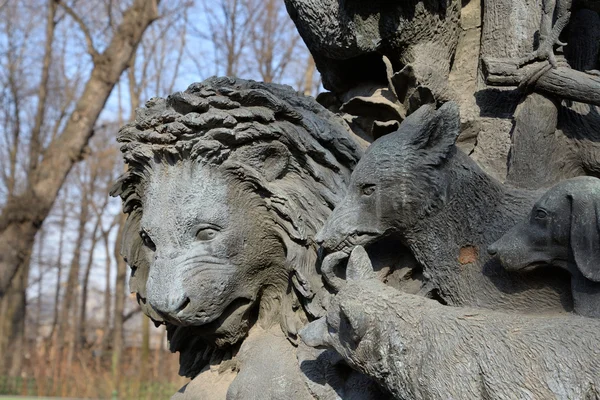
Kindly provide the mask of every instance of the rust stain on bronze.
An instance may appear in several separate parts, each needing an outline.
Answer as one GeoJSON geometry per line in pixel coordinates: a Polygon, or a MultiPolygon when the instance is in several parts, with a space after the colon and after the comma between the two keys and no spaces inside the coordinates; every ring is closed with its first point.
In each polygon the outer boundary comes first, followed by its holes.
{"type": "Polygon", "coordinates": [[[478,250],[476,247],[472,246],[465,246],[460,249],[458,259],[459,263],[463,265],[476,262],[478,258],[478,250]]]}

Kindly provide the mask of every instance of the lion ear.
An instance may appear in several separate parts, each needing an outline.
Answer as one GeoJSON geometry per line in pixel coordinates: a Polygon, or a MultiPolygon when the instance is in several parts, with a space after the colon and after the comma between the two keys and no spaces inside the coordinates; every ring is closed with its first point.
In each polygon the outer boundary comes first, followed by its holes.
{"type": "Polygon", "coordinates": [[[584,276],[588,279],[595,282],[600,282],[600,199],[585,195],[580,196],[576,195],[570,195],[572,200],[570,242],[571,248],[577,267],[584,276]]]}
{"type": "Polygon", "coordinates": [[[237,151],[235,157],[238,161],[242,161],[246,165],[250,166],[260,172],[265,179],[270,182],[280,178],[285,175],[290,162],[291,154],[285,145],[279,142],[270,142],[247,147],[237,151]]]}

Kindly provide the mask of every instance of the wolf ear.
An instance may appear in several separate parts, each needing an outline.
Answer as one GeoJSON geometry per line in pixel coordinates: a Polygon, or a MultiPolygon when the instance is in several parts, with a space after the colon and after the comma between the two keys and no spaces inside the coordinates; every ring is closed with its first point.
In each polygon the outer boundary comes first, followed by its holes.
{"type": "Polygon", "coordinates": [[[577,267],[584,276],[588,279],[595,282],[600,282],[600,199],[591,196],[586,193],[581,196],[575,195],[569,195],[572,201],[571,216],[570,244],[577,267]]]}
{"type": "Polygon", "coordinates": [[[407,118],[407,121],[415,118],[414,122],[410,123],[413,137],[411,142],[419,149],[425,150],[431,158],[431,162],[436,164],[447,158],[457,139],[460,133],[460,117],[459,108],[457,104],[453,102],[447,102],[435,112],[431,105],[425,105],[407,118]]]}

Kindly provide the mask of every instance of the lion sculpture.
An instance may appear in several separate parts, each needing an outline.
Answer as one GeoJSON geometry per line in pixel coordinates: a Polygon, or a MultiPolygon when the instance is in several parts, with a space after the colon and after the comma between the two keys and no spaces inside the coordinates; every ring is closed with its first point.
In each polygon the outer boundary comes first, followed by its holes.
{"type": "Polygon", "coordinates": [[[180,374],[195,378],[173,398],[291,398],[299,399],[319,397],[317,391],[356,392],[373,398],[380,396],[364,377],[356,376],[345,383],[316,385],[305,377],[318,374],[334,376],[324,366],[336,364],[321,353],[297,355],[297,332],[310,320],[322,316],[330,291],[324,284],[318,270],[317,244],[312,238],[342,197],[352,169],[362,154],[362,146],[352,135],[344,122],[308,97],[300,95],[288,87],[230,78],[212,78],[164,99],[154,98],[138,111],[136,120],[120,129],[118,138],[128,169],[118,180],[111,194],[121,196],[128,217],[123,235],[122,254],[131,268],[130,286],[145,313],[158,324],[166,324],[171,351],[180,351],[180,374]]]}

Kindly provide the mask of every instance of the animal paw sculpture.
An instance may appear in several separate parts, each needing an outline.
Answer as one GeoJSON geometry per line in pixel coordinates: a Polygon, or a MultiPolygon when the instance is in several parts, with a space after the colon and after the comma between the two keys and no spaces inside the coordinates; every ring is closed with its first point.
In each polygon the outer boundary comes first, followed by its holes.
{"type": "Polygon", "coordinates": [[[536,202],[527,219],[517,225],[487,249],[493,255],[497,255],[508,271],[523,271],[543,267],[557,266],[568,271],[571,276],[571,285],[575,312],[584,316],[600,318],[600,179],[589,177],[579,177],[561,182],[553,187],[536,202]]]}
{"type": "Polygon", "coordinates": [[[420,400],[429,399],[596,399],[600,394],[600,337],[597,333],[600,328],[600,320],[569,316],[530,316],[477,309],[449,307],[429,299],[400,292],[380,282],[368,273],[368,261],[359,247],[352,252],[346,273],[348,280],[332,301],[326,316],[310,324],[299,333],[308,345],[333,348],[354,368],[374,378],[396,398],[420,400]]]}
{"type": "Polygon", "coordinates": [[[565,46],[568,44],[560,42],[559,37],[569,21],[571,15],[570,11],[572,0],[543,0],[542,5],[542,19],[540,25],[540,43],[537,50],[520,60],[521,65],[537,60],[548,61],[552,67],[557,67],[557,61],[554,52],[554,45],[565,46]],[[553,24],[555,9],[557,16],[555,23],[553,24]]]}

